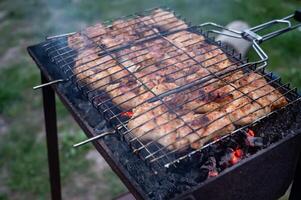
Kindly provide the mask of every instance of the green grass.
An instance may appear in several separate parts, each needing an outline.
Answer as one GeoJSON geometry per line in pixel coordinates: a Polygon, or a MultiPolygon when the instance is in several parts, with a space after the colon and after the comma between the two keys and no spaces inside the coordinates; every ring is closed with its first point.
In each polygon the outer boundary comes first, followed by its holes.
{"type": "Polygon", "coordinates": [[[121,182],[115,174],[114,172],[110,171],[106,171],[104,174],[104,179],[107,184],[108,191],[106,191],[107,194],[108,192],[111,197],[115,197],[121,194],[126,192],[126,188],[121,184],[121,182]]]}
{"type": "MultiPolygon", "coordinates": [[[[4,0],[0,2],[0,12],[6,11],[6,17],[0,21],[0,116],[7,122],[8,130],[5,134],[0,133],[0,173],[4,168],[8,173],[6,178],[0,179],[0,186],[4,183],[8,188],[8,192],[0,195],[0,200],[8,199],[11,194],[18,194],[15,199],[49,199],[48,173],[45,140],[43,130],[43,119],[41,95],[40,91],[33,91],[32,87],[40,82],[39,71],[27,54],[25,47],[44,40],[45,35],[52,35],[66,32],[75,31],[97,21],[101,21],[162,5],[167,5],[195,24],[212,21],[225,25],[236,19],[243,20],[254,26],[272,19],[285,16],[293,12],[295,8],[301,8],[301,2],[296,0],[255,0],[251,1],[235,0],[224,1],[220,0],[203,0],[199,1],[185,0],[181,1],[167,0],[162,1],[136,0],[103,1],[67,0],[63,1],[57,0],[52,1],[44,0],[17,0],[13,1],[4,0]],[[18,47],[19,51],[7,62],[1,62],[2,58],[6,55],[9,49],[18,47]]],[[[268,70],[276,71],[286,81],[291,82],[294,86],[301,87],[301,59],[300,55],[301,39],[301,32],[297,30],[267,42],[261,46],[270,57],[268,70]]],[[[86,147],[76,150],[70,147],[75,142],[86,137],[70,119],[68,112],[58,100],[57,105],[59,125],[60,154],[62,175],[64,185],[73,173],[85,174],[91,164],[83,158],[90,147],[86,147]]],[[[106,171],[99,183],[107,185],[108,189],[99,191],[99,197],[105,195],[112,197],[126,190],[111,171],[106,171]]],[[[254,54],[250,54],[251,59],[255,59],[254,54]]]]}

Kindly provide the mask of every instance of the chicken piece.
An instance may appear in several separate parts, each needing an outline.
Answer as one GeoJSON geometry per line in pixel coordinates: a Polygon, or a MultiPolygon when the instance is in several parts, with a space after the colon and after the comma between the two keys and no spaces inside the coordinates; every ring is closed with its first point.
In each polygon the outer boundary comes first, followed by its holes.
{"type": "Polygon", "coordinates": [[[243,76],[244,78],[244,74],[242,70],[239,70],[228,74],[223,77],[223,80],[227,83],[232,83],[238,87],[241,85],[239,85],[239,81],[243,76]]]}
{"type": "Polygon", "coordinates": [[[242,86],[242,91],[249,94],[247,95],[257,102],[267,110],[270,112],[275,109],[282,107],[287,104],[287,100],[286,99],[280,92],[270,85],[268,83],[262,75],[252,72],[241,79],[237,81],[239,85],[242,86]]]}
{"type": "Polygon", "coordinates": [[[73,49],[78,49],[89,46],[89,45],[94,44],[95,46],[99,43],[101,43],[101,39],[103,38],[106,33],[106,29],[105,28],[102,24],[98,23],[93,26],[88,27],[83,31],[80,33],[78,33],[68,36],[68,46],[73,49]]]}
{"type": "MultiPolygon", "coordinates": [[[[224,135],[232,132],[235,128],[228,116],[227,113],[219,111],[214,111],[204,114],[195,115],[192,117],[190,117],[186,115],[182,117],[186,123],[188,123],[190,127],[192,127],[194,131],[198,134],[199,138],[193,141],[190,137],[190,144],[191,148],[198,149],[202,147],[205,143],[213,139],[213,138],[220,137],[224,135]]],[[[185,137],[184,132],[181,132],[180,135],[181,137],[185,137]]]]}
{"type": "Polygon", "coordinates": [[[225,105],[224,110],[228,113],[231,120],[235,125],[246,125],[251,123],[257,119],[261,117],[266,115],[268,112],[264,107],[255,101],[254,101],[249,97],[238,91],[235,91],[230,94],[232,95],[234,100],[225,105]]]}
{"type": "Polygon", "coordinates": [[[75,50],[83,48],[92,42],[90,42],[82,36],[81,35],[80,33],[75,33],[75,34],[68,36],[68,46],[73,49],[75,50]]]}
{"type": "Polygon", "coordinates": [[[222,50],[215,46],[211,46],[208,48],[203,48],[206,49],[204,53],[203,54],[196,57],[197,60],[206,68],[210,69],[211,72],[221,71],[234,65],[233,64],[230,60],[229,60],[227,56],[222,50]]]}
{"type": "Polygon", "coordinates": [[[133,109],[134,114],[128,123],[128,127],[137,138],[141,141],[155,141],[162,145],[165,148],[169,150],[182,150],[186,149],[190,146],[193,148],[200,148],[204,143],[207,137],[212,138],[214,133],[214,137],[218,135],[223,135],[234,130],[234,127],[231,122],[224,113],[218,111],[207,114],[195,114],[192,112],[184,110],[170,111],[171,109],[166,107],[166,105],[159,102],[155,102],[153,103],[147,103],[137,107],[138,108],[133,109]]]}
{"type": "Polygon", "coordinates": [[[159,70],[158,69],[155,65],[155,63],[162,59],[160,55],[158,59],[158,52],[163,52],[159,49],[163,46],[159,43],[160,41],[155,44],[154,44],[158,49],[157,49],[152,46],[149,48],[144,47],[146,46],[140,45],[136,45],[132,46],[129,48],[119,50],[119,51],[114,53],[115,57],[115,59],[117,59],[121,65],[115,66],[111,68],[108,70],[109,72],[112,76],[114,80],[117,80],[129,74],[130,71],[132,73],[139,72],[141,76],[144,75],[151,75],[153,71],[154,72],[159,70]]]}
{"type": "Polygon", "coordinates": [[[187,31],[179,31],[181,32],[174,33],[167,36],[168,39],[173,42],[177,45],[182,48],[189,48],[190,46],[194,47],[192,46],[199,44],[203,44],[205,40],[205,38],[201,35],[197,34],[187,31]]]}
{"type": "Polygon", "coordinates": [[[133,77],[130,77],[122,79],[122,82],[120,82],[113,84],[108,85],[106,89],[107,92],[110,96],[113,102],[121,108],[125,110],[130,110],[134,108],[148,99],[154,96],[153,95],[153,94],[145,89],[141,84],[137,83],[135,79],[133,77]]]}
{"type": "Polygon", "coordinates": [[[186,31],[182,31],[177,33],[169,35],[168,37],[174,44],[183,49],[183,51],[187,52],[192,58],[194,60],[201,64],[202,67],[206,68],[212,72],[215,72],[220,71],[233,65],[234,65],[228,58],[226,54],[218,47],[214,45],[209,44],[205,42],[205,38],[201,35],[200,35],[186,31]]]}
{"type": "Polygon", "coordinates": [[[222,106],[226,104],[233,99],[233,96],[230,94],[236,89],[229,85],[225,85],[223,82],[216,80],[218,79],[212,79],[211,81],[204,84],[206,86],[198,86],[191,89],[188,94],[189,96],[189,100],[184,104],[185,109],[192,110],[198,113],[204,113],[222,108],[222,106]]]}
{"type": "Polygon", "coordinates": [[[159,84],[152,88],[151,90],[154,94],[159,95],[170,90],[174,89],[178,87],[176,84],[172,83],[162,83],[160,84],[159,84]]]}
{"type": "Polygon", "coordinates": [[[111,79],[110,75],[107,71],[107,66],[109,66],[116,63],[108,56],[100,57],[97,54],[97,48],[91,48],[80,52],[77,57],[76,60],[73,70],[73,72],[76,76],[79,81],[86,84],[89,88],[101,90],[105,90],[106,86],[110,83],[111,79]]]}
{"type": "Polygon", "coordinates": [[[118,62],[122,64],[118,65],[120,64],[112,66],[107,69],[108,72],[111,76],[113,80],[115,80],[120,81],[120,80],[129,76],[130,76],[131,72],[132,71],[136,71],[137,67],[131,60],[125,60],[127,61],[120,62],[118,62]]]}
{"type": "Polygon", "coordinates": [[[173,31],[182,29],[186,29],[188,27],[185,22],[177,18],[173,13],[159,9],[157,9],[153,11],[151,15],[152,18],[155,22],[155,27],[159,29],[159,31],[173,31]]]}
{"type": "Polygon", "coordinates": [[[155,33],[159,31],[155,28],[149,26],[148,23],[144,23],[144,21],[147,22],[151,21],[150,16],[144,16],[146,17],[133,18],[135,19],[122,20],[122,19],[114,21],[111,27],[109,27],[113,30],[108,34],[110,34],[112,38],[116,38],[122,40],[124,44],[125,43],[131,42],[135,40],[137,40],[148,37],[155,34],[155,33]]]}
{"type": "Polygon", "coordinates": [[[206,43],[204,37],[200,35],[186,31],[183,31],[173,34],[172,34],[167,37],[173,44],[182,49],[182,55],[176,57],[179,59],[179,62],[184,62],[186,66],[191,66],[191,67],[183,69],[188,75],[187,80],[191,82],[207,75],[218,72],[227,68],[228,69],[237,68],[227,57],[225,53],[216,46],[206,43]],[[188,55],[189,59],[183,57],[183,55],[188,55]]]}
{"type": "Polygon", "coordinates": [[[134,114],[130,120],[127,126],[138,140],[146,142],[150,140],[155,141],[170,150],[174,148],[172,145],[175,141],[177,136],[177,132],[176,131],[178,127],[182,126],[183,123],[178,119],[177,119],[175,114],[167,112],[165,105],[159,105],[162,103],[158,101],[153,103],[147,103],[137,107],[137,108],[133,109],[134,114]]]}
{"type": "Polygon", "coordinates": [[[93,26],[87,27],[83,32],[83,34],[91,40],[96,44],[100,44],[102,39],[105,35],[107,32],[105,26],[104,26],[100,23],[98,23],[93,26]]]}

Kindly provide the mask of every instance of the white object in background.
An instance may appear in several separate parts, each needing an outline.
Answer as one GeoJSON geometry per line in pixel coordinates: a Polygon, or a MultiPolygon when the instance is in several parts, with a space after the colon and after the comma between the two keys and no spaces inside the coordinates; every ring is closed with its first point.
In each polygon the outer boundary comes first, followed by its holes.
{"type": "MultiPolygon", "coordinates": [[[[244,57],[245,57],[248,51],[252,44],[244,39],[240,39],[227,36],[223,35],[218,35],[216,38],[217,41],[220,41],[225,44],[232,47],[236,52],[241,54],[243,58],[244,57]]],[[[242,21],[234,21],[232,22],[226,26],[229,29],[240,31],[246,30],[250,28],[248,24],[242,21]]],[[[224,29],[223,33],[227,33],[231,34],[229,31],[225,30],[224,29]]]]}

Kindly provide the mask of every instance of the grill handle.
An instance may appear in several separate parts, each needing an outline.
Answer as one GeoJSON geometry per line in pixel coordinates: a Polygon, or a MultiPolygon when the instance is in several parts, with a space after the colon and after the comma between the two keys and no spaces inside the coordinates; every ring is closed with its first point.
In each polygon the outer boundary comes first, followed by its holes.
{"type": "Polygon", "coordinates": [[[297,21],[301,22],[301,9],[299,9],[295,11],[294,15],[294,19],[297,21]]]}
{"type": "Polygon", "coordinates": [[[256,61],[245,63],[249,65],[256,64],[261,68],[267,67],[268,56],[265,52],[260,46],[260,42],[261,43],[268,40],[287,32],[295,29],[301,27],[301,10],[299,9],[292,14],[280,19],[276,19],[259,25],[249,29],[242,31],[233,30],[215,23],[209,22],[199,25],[199,26],[203,28],[208,27],[213,27],[213,29],[207,31],[208,33],[219,34],[231,37],[240,39],[244,39],[251,42],[253,48],[257,54],[260,59],[256,61]],[[259,35],[258,32],[268,29],[274,26],[279,24],[286,25],[286,27],[280,29],[275,31],[273,31],[264,35],[259,35]]]}
{"type": "Polygon", "coordinates": [[[198,26],[202,27],[206,27],[210,26],[215,28],[207,31],[209,33],[219,34],[223,35],[240,39],[244,39],[249,41],[253,43],[257,43],[258,44],[270,39],[287,32],[295,29],[301,27],[301,9],[297,10],[292,14],[280,19],[276,19],[256,26],[246,30],[242,31],[233,30],[218,24],[211,22],[204,23],[198,26]],[[286,25],[286,27],[280,29],[263,35],[258,34],[260,31],[268,29],[274,26],[281,24],[286,25]],[[226,31],[227,32],[218,31],[220,30],[226,31]]]}
{"type": "Polygon", "coordinates": [[[244,31],[241,34],[242,38],[243,38],[252,42],[254,41],[258,43],[261,43],[268,40],[295,29],[300,27],[301,25],[301,10],[296,10],[295,13],[285,17],[281,19],[278,19],[270,21],[254,27],[244,31]],[[259,32],[270,28],[275,25],[279,25],[280,24],[286,25],[286,27],[280,29],[266,34],[261,36],[262,35],[256,34],[259,32]]]}

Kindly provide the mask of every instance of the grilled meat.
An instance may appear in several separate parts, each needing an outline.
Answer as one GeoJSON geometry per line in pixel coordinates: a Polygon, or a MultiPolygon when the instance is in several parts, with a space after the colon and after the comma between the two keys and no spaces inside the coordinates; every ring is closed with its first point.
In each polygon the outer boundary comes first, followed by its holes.
{"type": "Polygon", "coordinates": [[[234,130],[234,127],[225,113],[216,111],[205,114],[194,114],[192,111],[182,110],[171,111],[169,107],[165,104],[161,104],[159,101],[154,103],[147,103],[138,107],[133,110],[134,114],[128,125],[129,128],[136,137],[143,141],[153,140],[159,143],[169,150],[173,149],[182,150],[189,147],[198,148],[208,141],[207,136],[215,135],[214,136],[227,134],[234,130]]]}
{"type": "Polygon", "coordinates": [[[263,106],[267,109],[272,110],[279,108],[287,104],[288,103],[287,101],[279,91],[267,83],[267,82],[263,76],[259,74],[252,72],[245,76],[239,80],[238,79],[238,84],[243,87],[242,91],[249,94],[247,95],[263,106]]]}
{"type": "Polygon", "coordinates": [[[132,118],[128,123],[128,127],[136,137],[140,140],[145,141],[150,140],[155,141],[168,148],[169,149],[173,148],[172,144],[175,142],[177,135],[176,129],[182,125],[180,120],[176,118],[176,115],[172,113],[166,112],[166,107],[160,106],[161,102],[156,102],[151,104],[146,103],[138,107],[133,110],[134,114],[132,118]]]}
{"type": "Polygon", "coordinates": [[[173,89],[196,81],[224,70],[237,69],[237,64],[230,60],[227,56],[218,46],[210,44],[203,36],[184,30],[188,27],[183,21],[178,19],[170,12],[157,9],[148,16],[143,16],[132,19],[117,20],[110,26],[105,26],[98,24],[68,38],[68,44],[70,48],[77,50],[78,54],[73,71],[77,78],[89,88],[106,91],[113,103],[124,110],[131,110],[134,114],[127,124],[133,135],[134,139],[149,140],[157,142],[169,150],[179,150],[189,147],[197,149],[213,138],[229,133],[234,130],[234,125],[246,125],[278,108],[287,104],[287,100],[278,90],[267,83],[263,76],[257,73],[246,73],[241,70],[232,73],[223,77],[216,77],[205,83],[168,96],[154,103],[147,103],[148,99],[173,89]],[[174,31],[178,31],[151,40],[137,41],[156,35],[160,32],[174,31]],[[117,48],[124,45],[129,45],[122,48],[117,48]]]}
{"type": "Polygon", "coordinates": [[[156,10],[152,12],[151,17],[155,23],[151,26],[158,28],[157,29],[162,32],[167,31],[173,31],[178,30],[185,29],[188,27],[186,23],[183,21],[177,18],[173,13],[160,9],[156,9],[156,10]]]}
{"type": "Polygon", "coordinates": [[[111,66],[115,65],[115,63],[109,56],[99,57],[97,54],[97,49],[93,48],[89,49],[87,49],[79,53],[78,58],[75,63],[75,65],[73,69],[73,72],[80,81],[85,83],[88,87],[92,89],[105,90],[106,86],[111,82],[111,78],[109,73],[108,73],[107,69],[111,64],[111,66]]]}
{"type": "Polygon", "coordinates": [[[261,117],[266,115],[275,109],[283,106],[287,104],[287,101],[283,95],[277,90],[267,83],[267,82],[262,75],[252,72],[253,73],[246,74],[241,78],[236,81],[237,88],[239,88],[239,91],[235,90],[232,94],[234,97],[234,101],[225,106],[225,109],[229,114],[234,124],[240,125],[244,125],[249,124],[261,117]]]}

